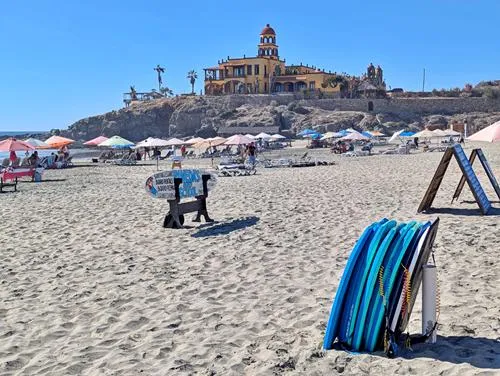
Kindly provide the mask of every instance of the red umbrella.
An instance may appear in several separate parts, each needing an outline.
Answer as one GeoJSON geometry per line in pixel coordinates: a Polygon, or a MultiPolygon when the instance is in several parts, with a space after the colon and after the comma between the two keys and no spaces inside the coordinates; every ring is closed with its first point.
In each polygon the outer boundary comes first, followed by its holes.
{"type": "Polygon", "coordinates": [[[108,138],[104,136],[100,136],[86,142],[84,142],[84,145],[91,146],[96,146],[105,141],[109,139],[108,138]]]}
{"type": "Polygon", "coordinates": [[[9,138],[0,142],[0,151],[6,152],[15,151],[24,151],[35,150],[35,147],[28,143],[23,141],[17,140],[13,138],[9,138]]]}

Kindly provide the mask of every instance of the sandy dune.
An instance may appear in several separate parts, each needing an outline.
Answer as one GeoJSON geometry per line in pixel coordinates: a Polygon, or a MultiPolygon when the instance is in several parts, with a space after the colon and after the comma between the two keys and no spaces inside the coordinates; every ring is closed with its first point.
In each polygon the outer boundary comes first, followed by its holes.
{"type": "MultiPolygon", "coordinates": [[[[44,183],[20,183],[18,193],[0,195],[1,223],[0,236],[0,375],[177,375],[368,374],[372,375],[393,374],[487,375],[500,374],[500,267],[497,256],[500,249],[500,204],[496,202],[491,216],[481,216],[467,186],[460,199],[467,202],[449,204],[461,172],[453,161],[433,205],[440,208],[441,222],[435,249],[441,297],[439,339],[436,345],[419,345],[399,359],[388,359],[383,355],[354,355],[338,351],[322,352],[321,344],[333,297],[349,253],[362,230],[373,221],[386,217],[401,220],[434,218],[415,213],[442,153],[424,153],[405,156],[376,156],[361,158],[340,158],[319,150],[312,154],[337,161],[337,165],[295,169],[260,169],[256,176],[221,178],[209,199],[210,215],[219,222],[209,226],[187,222],[188,230],[170,230],[161,227],[168,203],[148,197],[142,188],[146,178],[156,170],[154,166],[119,167],[115,166],[86,167],[46,172],[44,183]]],[[[500,146],[481,145],[499,179],[500,175],[500,146]]],[[[411,333],[420,331],[420,302],[418,298],[410,326],[411,333]]],[[[489,198],[496,197],[478,163],[476,170],[489,198]]],[[[195,161],[190,164],[199,166],[210,161],[195,161]]]]}

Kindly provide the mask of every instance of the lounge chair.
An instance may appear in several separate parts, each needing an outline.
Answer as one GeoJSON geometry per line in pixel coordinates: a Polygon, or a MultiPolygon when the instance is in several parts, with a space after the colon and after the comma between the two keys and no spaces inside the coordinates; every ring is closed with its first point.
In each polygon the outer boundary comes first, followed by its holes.
{"type": "Polygon", "coordinates": [[[4,158],[2,162],[1,167],[4,168],[8,167],[10,163],[10,159],[8,158],[4,158]]]}

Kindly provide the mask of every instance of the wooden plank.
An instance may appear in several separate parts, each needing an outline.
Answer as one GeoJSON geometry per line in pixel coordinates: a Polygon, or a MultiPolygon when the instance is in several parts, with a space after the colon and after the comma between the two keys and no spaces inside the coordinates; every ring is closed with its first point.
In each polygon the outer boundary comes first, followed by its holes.
{"type": "MultiPolygon", "coordinates": [[[[466,178],[463,174],[454,193],[451,203],[458,199],[461,193],[466,182],[466,178]]],[[[479,149],[473,149],[469,157],[469,163],[472,165],[474,162],[477,155],[477,150],[479,149]]]]}
{"type": "Polygon", "coordinates": [[[445,152],[435,173],[425,194],[418,208],[417,212],[420,213],[426,211],[430,209],[437,193],[450,162],[453,155],[453,148],[448,148],[445,152]]]}
{"type": "Polygon", "coordinates": [[[473,170],[471,165],[461,146],[457,144],[452,147],[453,153],[462,171],[466,178],[466,180],[483,214],[486,215],[491,208],[491,204],[486,195],[476,175],[473,170]]]}
{"type": "Polygon", "coordinates": [[[477,149],[477,154],[482,165],[496,193],[498,198],[500,199],[500,188],[495,176],[484,154],[481,149],[477,149]]]}

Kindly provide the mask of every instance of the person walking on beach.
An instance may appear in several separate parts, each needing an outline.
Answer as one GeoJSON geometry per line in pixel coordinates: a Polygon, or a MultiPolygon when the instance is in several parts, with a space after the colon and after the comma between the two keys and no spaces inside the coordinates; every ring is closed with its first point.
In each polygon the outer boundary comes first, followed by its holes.
{"type": "Polygon", "coordinates": [[[247,155],[248,163],[254,166],[256,161],[256,148],[254,143],[252,141],[247,147],[247,151],[246,149],[247,155]]]}

